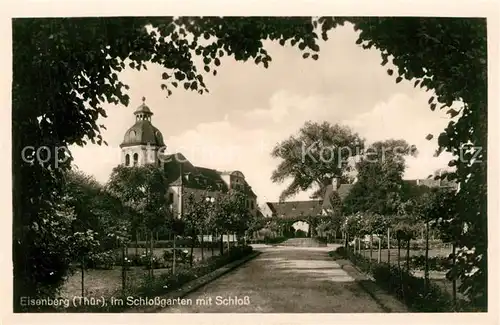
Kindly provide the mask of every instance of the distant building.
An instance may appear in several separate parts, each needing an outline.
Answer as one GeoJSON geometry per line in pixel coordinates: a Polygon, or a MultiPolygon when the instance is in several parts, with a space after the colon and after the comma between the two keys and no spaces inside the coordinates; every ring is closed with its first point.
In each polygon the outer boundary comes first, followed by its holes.
{"type": "Polygon", "coordinates": [[[188,203],[186,199],[192,195],[197,199],[211,198],[215,200],[226,193],[231,189],[236,189],[246,194],[247,198],[246,204],[251,214],[255,217],[258,210],[257,203],[257,197],[251,187],[246,181],[242,171],[220,171],[213,169],[194,165],[181,153],[165,155],[164,151],[166,147],[160,130],[153,126],[151,120],[153,113],[145,103],[144,97],[143,102],[134,113],[136,121],[125,133],[123,141],[120,146],[122,151],[122,165],[127,166],[141,166],[147,164],[155,164],[165,172],[166,179],[167,195],[173,211],[181,215],[188,203]]]}
{"type": "MultiPolygon", "coordinates": [[[[341,184],[339,178],[333,178],[331,184],[325,187],[323,198],[322,200],[296,201],[280,202],[267,202],[266,204],[272,212],[272,215],[280,217],[284,219],[295,220],[311,216],[317,216],[326,215],[334,210],[333,205],[337,197],[342,202],[349,194],[354,184],[341,184]]],[[[458,189],[458,183],[446,180],[434,180],[432,177],[427,179],[422,179],[404,180],[405,183],[421,186],[426,186],[430,188],[440,187],[458,189]]]]}
{"type": "Polygon", "coordinates": [[[272,217],[274,213],[270,206],[269,207],[268,202],[265,202],[267,203],[261,205],[259,208],[259,210],[263,217],[268,218],[272,217]]]}

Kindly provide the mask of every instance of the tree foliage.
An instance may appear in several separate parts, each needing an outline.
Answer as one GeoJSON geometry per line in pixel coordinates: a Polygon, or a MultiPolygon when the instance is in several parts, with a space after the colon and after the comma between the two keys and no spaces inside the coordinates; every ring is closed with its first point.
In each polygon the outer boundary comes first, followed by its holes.
{"type": "Polygon", "coordinates": [[[349,170],[349,159],[357,155],[363,150],[364,140],[347,127],[337,124],[333,125],[327,122],[320,123],[306,122],[299,131],[297,136],[293,136],[277,144],[272,151],[272,157],[281,159],[280,163],[273,173],[271,178],[273,182],[281,183],[291,177],[292,181],[282,193],[280,199],[282,200],[313,187],[319,188],[315,196],[324,194],[324,190],[334,177],[343,178],[349,170]]]}
{"type": "Polygon", "coordinates": [[[142,226],[151,231],[155,230],[159,227],[165,224],[169,216],[169,211],[167,208],[166,183],[163,171],[153,164],[143,166],[127,167],[120,165],[114,168],[106,187],[119,198],[125,205],[135,208],[137,218],[130,220],[135,229],[142,226]]]}
{"type": "Polygon", "coordinates": [[[400,204],[405,200],[403,189],[404,187],[403,176],[405,169],[405,156],[415,154],[415,148],[411,146],[404,140],[387,140],[376,142],[369,147],[356,165],[357,175],[358,180],[353,186],[344,202],[344,212],[348,214],[359,212],[373,213],[384,215],[395,215],[400,204]]]}
{"type": "Polygon", "coordinates": [[[241,235],[248,229],[252,221],[252,217],[246,204],[247,197],[243,192],[233,190],[222,196],[216,201],[215,210],[215,218],[214,223],[219,233],[235,233],[241,235]]]}

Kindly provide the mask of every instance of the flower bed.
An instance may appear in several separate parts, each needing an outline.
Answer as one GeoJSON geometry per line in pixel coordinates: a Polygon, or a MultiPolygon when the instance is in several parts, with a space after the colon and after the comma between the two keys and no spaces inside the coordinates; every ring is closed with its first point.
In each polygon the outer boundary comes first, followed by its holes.
{"type": "MultiPolygon", "coordinates": [[[[210,257],[204,261],[195,265],[191,268],[186,264],[180,264],[176,270],[175,275],[169,272],[157,275],[151,279],[149,276],[144,276],[141,283],[136,287],[127,289],[127,292],[120,291],[113,295],[114,298],[122,299],[125,301],[127,296],[133,296],[146,298],[163,295],[179,288],[189,282],[214,271],[221,267],[250,255],[253,251],[252,246],[239,246],[231,248],[231,250],[223,255],[210,257]]],[[[88,306],[72,307],[65,309],[55,310],[62,312],[98,312],[102,313],[117,312],[122,312],[130,307],[116,305],[112,306],[109,303],[106,307],[95,306],[88,306]]],[[[54,310],[50,310],[52,313],[54,310]]]]}
{"type": "MultiPolygon", "coordinates": [[[[359,254],[347,253],[344,247],[340,247],[334,253],[348,259],[354,263],[360,270],[371,275],[379,286],[395,296],[401,301],[405,303],[412,311],[421,312],[450,312],[454,309],[452,297],[435,284],[429,283],[427,291],[425,287],[425,281],[423,278],[415,277],[406,270],[386,263],[375,263],[359,254]]],[[[467,311],[467,307],[461,304],[456,308],[461,311],[467,311]]]]}

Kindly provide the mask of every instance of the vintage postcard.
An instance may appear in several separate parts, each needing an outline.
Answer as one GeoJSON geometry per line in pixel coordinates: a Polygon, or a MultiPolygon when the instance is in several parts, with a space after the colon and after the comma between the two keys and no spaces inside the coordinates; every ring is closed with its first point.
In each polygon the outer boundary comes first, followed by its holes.
{"type": "Polygon", "coordinates": [[[410,322],[494,322],[496,295],[491,271],[496,258],[490,233],[495,230],[497,175],[488,165],[497,166],[497,92],[490,87],[498,86],[498,19],[489,15],[499,8],[496,2],[462,2],[464,13],[447,6],[422,5],[409,13],[410,2],[400,2],[386,12],[365,1],[367,7],[326,4],[298,2],[296,12],[278,12],[285,2],[269,12],[244,13],[252,7],[244,1],[232,11],[219,1],[208,11],[179,3],[175,10],[161,3],[131,2],[129,11],[110,1],[80,12],[83,3],[48,6],[48,2],[19,2],[40,9],[40,13],[23,8],[8,18],[10,67],[10,115],[5,118],[12,150],[7,189],[12,219],[5,218],[7,260],[5,281],[14,280],[4,296],[10,302],[6,324],[47,319],[85,321],[107,314],[129,322],[180,322],[180,315],[204,314],[202,322],[343,323],[368,321],[367,313],[379,321],[410,322]]]}

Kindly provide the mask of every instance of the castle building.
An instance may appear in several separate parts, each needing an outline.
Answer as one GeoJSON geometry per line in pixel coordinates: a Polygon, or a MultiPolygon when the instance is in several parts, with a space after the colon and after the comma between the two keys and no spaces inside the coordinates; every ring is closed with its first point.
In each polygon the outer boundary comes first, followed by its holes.
{"type": "Polygon", "coordinates": [[[162,133],[152,124],[153,111],[146,105],[144,96],[143,102],[134,113],[136,121],[125,133],[123,141],[120,145],[121,151],[121,161],[122,165],[130,167],[148,164],[155,164],[165,172],[168,201],[172,210],[178,217],[182,216],[184,210],[189,203],[187,198],[193,196],[198,199],[208,198],[214,201],[231,190],[238,190],[246,194],[247,198],[246,203],[250,213],[255,217],[258,212],[257,197],[250,185],[246,182],[244,174],[240,171],[220,171],[213,169],[194,165],[181,153],[165,154],[166,146],[164,142],[162,133]]]}

